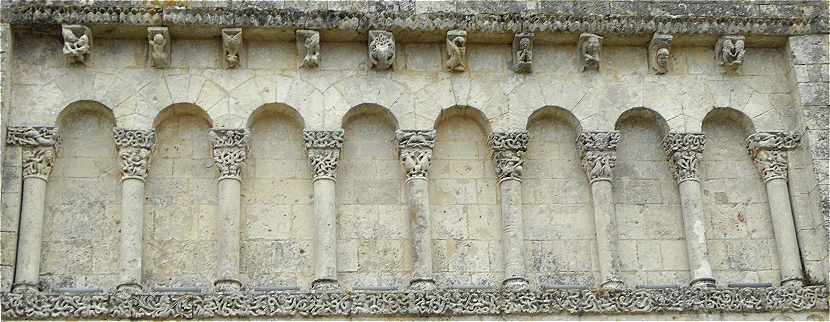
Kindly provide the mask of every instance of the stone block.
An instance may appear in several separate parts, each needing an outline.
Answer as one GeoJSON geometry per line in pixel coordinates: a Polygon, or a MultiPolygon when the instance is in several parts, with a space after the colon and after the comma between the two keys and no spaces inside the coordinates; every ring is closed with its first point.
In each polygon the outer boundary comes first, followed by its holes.
{"type": "Polygon", "coordinates": [[[358,272],[358,258],[360,241],[356,239],[350,239],[346,240],[337,240],[337,264],[338,272],[358,272]]]}
{"type": "Polygon", "coordinates": [[[688,259],[686,251],[686,243],[682,240],[659,240],[660,249],[660,253],[662,261],[662,268],[666,270],[679,271],[688,270],[689,268],[688,259]]]}
{"type": "MultiPolygon", "coordinates": [[[[275,270],[274,267],[271,263],[274,257],[274,247],[271,241],[249,240],[242,240],[240,243],[240,272],[249,276],[259,276],[269,274],[275,270]]],[[[280,258],[281,262],[293,260],[292,258],[280,258]]]]}
{"type": "Polygon", "coordinates": [[[287,241],[272,241],[271,246],[273,249],[273,256],[270,263],[272,270],[278,272],[306,272],[312,270],[312,243],[309,241],[299,241],[289,240],[287,241]]]}
{"type": "Polygon", "coordinates": [[[291,237],[292,223],[292,207],[287,205],[274,205],[252,204],[245,207],[245,226],[246,237],[250,239],[267,239],[272,240],[283,239],[287,239],[291,237]]]}
{"type": "Polygon", "coordinates": [[[15,265],[17,246],[17,233],[13,232],[0,232],[0,249],[2,249],[2,254],[0,254],[0,266],[13,266],[15,265]]]}
{"type": "Polygon", "coordinates": [[[20,194],[12,192],[4,192],[0,200],[0,224],[0,231],[17,231],[19,226],[20,204],[20,194]]]}
{"type": "Polygon", "coordinates": [[[820,82],[816,83],[802,83],[798,84],[798,89],[799,101],[802,105],[815,106],[827,106],[830,101],[828,92],[830,87],[827,82],[820,82]]]}
{"type": "Polygon", "coordinates": [[[75,240],[63,242],[44,242],[41,257],[41,273],[62,274],[72,275],[88,273],[91,271],[93,262],[93,246],[91,241],[87,240],[75,240]]]}
{"type": "Polygon", "coordinates": [[[662,264],[663,262],[660,250],[660,243],[649,240],[641,240],[637,242],[637,256],[639,263],[644,271],[660,271],[663,269],[662,264]]]}
{"type": "Polygon", "coordinates": [[[468,228],[467,209],[465,206],[455,205],[446,206],[438,205],[431,205],[431,220],[433,236],[438,239],[468,239],[468,228]]]}
{"type": "Polygon", "coordinates": [[[826,36],[820,35],[803,35],[801,36],[791,36],[789,39],[788,48],[790,52],[792,63],[796,65],[821,63],[825,64],[830,63],[830,58],[828,58],[828,41],[826,36]]]}

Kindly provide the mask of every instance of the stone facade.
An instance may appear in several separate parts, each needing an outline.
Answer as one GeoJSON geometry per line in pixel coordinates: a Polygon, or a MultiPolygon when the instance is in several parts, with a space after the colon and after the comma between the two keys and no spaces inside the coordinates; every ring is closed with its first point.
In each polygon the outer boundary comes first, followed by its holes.
{"type": "Polygon", "coordinates": [[[0,287],[4,319],[199,318],[458,316],[546,319],[596,318],[689,319],[827,319],[829,218],[828,187],[828,10],[822,2],[673,2],[485,1],[191,2],[185,3],[69,2],[60,4],[4,1],[0,29],[0,98],[3,128],[0,287]]]}

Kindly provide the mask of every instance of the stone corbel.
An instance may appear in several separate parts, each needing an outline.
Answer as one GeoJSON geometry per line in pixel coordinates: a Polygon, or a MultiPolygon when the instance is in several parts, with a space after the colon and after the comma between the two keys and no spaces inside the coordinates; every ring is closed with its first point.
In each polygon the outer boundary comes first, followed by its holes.
{"type": "Polygon", "coordinates": [[[225,69],[230,69],[240,67],[241,55],[240,53],[242,45],[242,28],[225,28],[221,30],[223,50],[222,55],[222,61],[225,69]]]}
{"type": "Polygon", "coordinates": [[[171,62],[171,40],[168,29],[167,27],[148,27],[147,30],[148,34],[149,54],[150,60],[152,67],[161,69],[169,67],[171,62]]]}
{"type": "Polygon", "coordinates": [[[717,41],[715,47],[715,58],[718,64],[730,71],[733,71],[742,65],[745,54],[745,37],[738,35],[723,35],[717,41]]]}
{"type": "Polygon", "coordinates": [[[705,143],[705,137],[703,133],[668,133],[662,141],[663,148],[670,162],[673,171],[673,175],[678,183],[688,180],[692,180],[699,181],[698,172],[699,164],[702,159],[705,143]]]}
{"type": "Polygon", "coordinates": [[[621,137],[620,133],[615,131],[604,132],[600,131],[582,132],[577,139],[577,144],[582,160],[582,166],[588,177],[590,182],[602,180],[609,181],[612,179],[612,174],[617,162],[616,149],[621,137]]]}
{"type": "Polygon", "coordinates": [[[89,27],[82,25],[62,25],[63,47],[63,52],[66,58],[66,62],[69,64],[86,64],[88,63],[91,51],[93,37],[89,27]]]}
{"type": "Polygon", "coordinates": [[[368,56],[371,69],[380,70],[385,70],[390,69],[393,65],[396,57],[395,52],[396,46],[394,36],[391,32],[380,30],[370,30],[369,33],[368,56]]]}
{"type": "Polygon", "coordinates": [[[304,131],[304,139],[310,162],[312,169],[314,180],[323,179],[329,179],[334,180],[336,177],[336,170],[343,141],[344,132],[341,130],[336,131],[304,131]]]}
{"type": "Polygon", "coordinates": [[[589,33],[580,33],[577,49],[577,57],[580,71],[598,71],[599,69],[601,46],[601,41],[604,37],[589,33]]]}
{"type": "Polygon", "coordinates": [[[524,32],[522,33],[516,33],[514,36],[512,45],[513,57],[513,62],[511,68],[515,73],[528,73],[532,71],[533,45],[533,41],[535,37],[535,34],[531,32],[524,32]]]}
{"type": "Polygon", "coordinates": [[[445,66],[449,71],[458,72],[462,72],[466,70],[466,38],[467,32],[463,30],[451,30],[447,32],[446,41],[446,55],[445,66]]]}
{"type": "Polygon", "coordinates": [[[301,68],[315,68],[319,66],[320,60],[320,36],[318,31],[310,30],[296,30],[296,43],[299,55],[301,59],[299,66],[301,68]]]}
{"type": "Polygon", "coordinates": [[[223,178],[241,178],[241,169],[247,157],[247,153],[249,136],[249,131],[246,129],[212,129],[210,133],[212,148],[212,152],[214,163],[217,167],[220,173],[220,180],[223,178]]]}
{"type": "Polygon", "coordinates": [[[414,178],[426,178],[428,174],[430,167],[432,152],[434,146],[436,130],[397,130],[396,135],[398,145],[400,160],[406,171],[408,180],[414,178]]]}
{"type": "Polygon", "coordinates": [[[801,141],[801,135],[797,133],[787,132],[759,132],[749,136],[746,140],[747,148],[751,156],[756,167],[765,181],[779,178],[787,180],[787,157],[787,151],[795,149],[801,141]]]}
{"type": "Polygon", "coordinates": [[[113,135],[120,159],[122,179],[133,178],[144,180],[148,174],[150,158],[155,141],[155,135],[153,130],[126,129],[124,128],[113,128],[113,135]]]}
{"type": "Polygon", "coordinates": [[[668,73],[670,53],[673,37],[672,35],[655,33],[650,41],[648,49],[649,59],[649,65],[654,73],[658,74],[663,74],[668,73]]]}

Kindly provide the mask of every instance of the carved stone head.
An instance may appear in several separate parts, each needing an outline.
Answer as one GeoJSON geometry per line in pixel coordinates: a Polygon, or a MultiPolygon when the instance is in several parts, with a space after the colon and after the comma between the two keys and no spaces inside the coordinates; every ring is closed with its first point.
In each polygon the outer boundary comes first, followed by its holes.
{"type": "Polygon", "coordinates": [[[379,30],[373,30],[369,32],[369,45],[368,52],[371,69],[382,70],[387,70],[393,65],[395,58],[395,44],[393,35],[391,32],[379,30]]]}

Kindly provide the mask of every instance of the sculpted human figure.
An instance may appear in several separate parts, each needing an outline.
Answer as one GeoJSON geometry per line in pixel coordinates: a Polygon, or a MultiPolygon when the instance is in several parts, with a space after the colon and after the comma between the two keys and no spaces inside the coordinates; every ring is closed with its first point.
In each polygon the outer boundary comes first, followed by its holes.
{"type": "Polygon", "coordinates": [[[600,60],[600,44],[599,37],[594,35],[590,35],[585,42],[583,48],[582,54],[584,63],[583,66],[583,70],[587,70],[590,69],[594,70],[598,69],[600,60]]]}
{"type": "Polygon", "coordinates": [[[518,53],[519,61],[523,63],[530,63],[532,60],[532,53],[530,50],[530,39],[526,38],[524,38],[520,40],[519,45],[519,51],[518,53]]]}
{"type": "Polygon", "coordinates": [[[304,45],[306,52],[305,56],[303,59],[302,65],[308,67],[314,67],[318,66],[319,62],[320,38],[319,33],[314,33],[309,36],[305,38],[304,45]]]}
{"type": "Polygon", "coordinates": [[[168,60],[167,45],[167,41],[162,33],[156,33],[149,41],[151,52],[151,57],[154,67],[166,67],[168,60]]]}
{"type": "Polygon", "coordinates": [[[81,26],[63,26],[62,31],[64,41],[63,52],[71,63],[86,63],[89,53],[91,43],[88,28],[81,26]],[[79,35],[76,31],[82,31],[79,35]]]}
{"type": "Polygon", "coordinates": [[[727,35],[720,38],[716,44],[715,51],[716,59],[720,65],[730,70],[736,70],[743,62],[745,54],[745,40],[744,36],[732,35],[727,35]]]}
{"type": "Polygon", "coordinates": [[[466,31],[449,31],[447,37],[446,42],[448,58],[445,64],[450,71],[464,71],[466,68],[465,60],[466,54],[466,31]]]}

